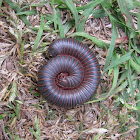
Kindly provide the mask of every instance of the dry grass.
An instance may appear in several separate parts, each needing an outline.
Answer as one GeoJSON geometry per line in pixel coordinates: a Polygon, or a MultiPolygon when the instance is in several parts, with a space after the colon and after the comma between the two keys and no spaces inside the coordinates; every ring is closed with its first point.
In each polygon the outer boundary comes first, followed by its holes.
{"type": "MultiPolygon", "coordinates": [[[[26,26],[15,12],[5,1],[3,1],[0,12],[0,140],[7,139],[27,139],[25,140],[37,139],[52,140],[57,139],[70,139],[74,140],[79,139],[83,140],[98,139],[112,139],[119,140],[124,139],[131,140],[136,138],[136,114],[123,105],[117,105],[116,99],[116,95],[112,95],[105,100],[99,102],[87,104],[68,110],[54,106],[44,100],[37,90],[37,74],[40,67],[46,61],[45,57],[47,54],[47,48],[51,42],[59,37],[59,32],[54,29],[53,24],[50,24],[45,18],[45,22],[48,22],[48,26],[43,32],[35,53],[33,53],[33,49],[41,20],[40,13],[45,14],[54,14],[50,4],[45,4],[39,7],[29,7],[28,10],[33,9],[37,11],[35,15],[26,16],[32,26],[26,26]]],[[[111,43],[112,33],[112,28],[111,23],[108,17],[96,18],[92,16],[88,18],[85,24],[85,32],[100,39],[107,43],[111,43]]],[[[113,73],[110,74],[106,73],[104,77],[102,77],[100,85],[97,91],[96,99],[97,99],[109,91],[112,85],[113,73]]],[[[83,43],[89,44],[89,46],[96,54],[101,66],[101,72],[103,75],[103,70],[105,63],[107,52],[107,47],[105,51],[92,43],[94,42],[84,38],[83,43]]],[[[128,49],[128,39],[126,34],[118,27],[119,39],[116,40],[116,47],[120,47],[122,39],[125,48],[128,49]]],[[[70,12],[66,10],[61,10],[62,22],[64,25],[68,20],[72,18],[70,12]]],[[[39,1],[31,1],[22,1],[19,5],[26,3],[30,5],[34,3],[39,3],[39,1]]],[[[67,36],[75,32],[75,27],[72,27],[66,35],[67,36]]],[[[81,4],[77,4],[79,7],[88,3],[88,0],[82,0],[81,4]]],[[[96,9],[100,9],[100,6],[96,6],[96,9]]],[[[137,88],[135,95],[139,92],[137,88]]],[[[121,93],[117,93],[118,96],[121,93]]],[[[136,8],[136,12],[138,12],[136,8]]]]}

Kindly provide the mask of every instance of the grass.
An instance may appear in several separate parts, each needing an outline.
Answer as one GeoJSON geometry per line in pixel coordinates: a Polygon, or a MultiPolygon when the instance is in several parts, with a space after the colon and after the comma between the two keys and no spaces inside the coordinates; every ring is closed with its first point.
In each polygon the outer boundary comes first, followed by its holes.
{"type": "Polygon", "coordinates": [[[74,139],[140,139],[140,54],[140,2],[137,0],[97,0],[85,1],[73,0],[66,1],[59,0],[43,1],[36,3],[36,1],[30,1],[0,0],[0,139],[74,139]],[[50,104],[44,100],[37,90],[37,73],[41,65],[46,61],[47,53],[47,49],[53,40],[64,37],[68,38],[71,37],[88,44],[98,58],[101,68],[101,82],[96,94],[90,101],[83,105],[70,110],[65,110],[50,104]]]}

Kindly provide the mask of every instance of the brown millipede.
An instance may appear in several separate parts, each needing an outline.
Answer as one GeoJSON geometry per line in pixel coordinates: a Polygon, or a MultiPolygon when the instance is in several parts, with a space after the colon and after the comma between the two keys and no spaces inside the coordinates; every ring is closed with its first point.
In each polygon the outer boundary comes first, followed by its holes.
{"type": "Polygon", "coordinates": [[[43,65],[39,71],[38,78],[38,84],[39,92],[50,102],[59,106],[62,106],[66,108],[72,107],[72,108],[79,104],[79,105],[89,101],[96,91],[99,84],[100,78],[100,67],[98,63],[98,61],[94,55],[94,53],[85,45],[75,40],[71,39],[58,39],[53,42],[48,49],[49,54],[53,57],[47,63],[43,65]]]}

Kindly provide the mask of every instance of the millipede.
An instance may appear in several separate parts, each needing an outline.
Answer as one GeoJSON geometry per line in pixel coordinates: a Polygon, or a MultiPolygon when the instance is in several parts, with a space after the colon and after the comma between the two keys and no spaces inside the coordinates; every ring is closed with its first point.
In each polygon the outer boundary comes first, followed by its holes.
{"type": "Polygon", "coordinates": [[[51,103],[61,107],[68,108],[73,108],[77,105],[79,105],[83,104],[91,99],[96,91],[100,81],[100,67],[98,61],[93,52],[88,46],[82,43],[70,38],[66,39],[60,39],[56,40],[49,46],[48,51],[49,54],[51,58],[42,66],[38,73],[38,89],[41,94],[45,97],[45,99],[51,103]]]}

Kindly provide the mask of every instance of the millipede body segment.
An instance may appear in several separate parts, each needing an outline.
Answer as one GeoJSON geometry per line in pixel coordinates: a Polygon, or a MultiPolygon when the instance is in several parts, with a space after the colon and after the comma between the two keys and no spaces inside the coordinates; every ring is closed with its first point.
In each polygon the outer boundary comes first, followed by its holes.
{"type": "Polygon", "coordinates": [[[43,65],[39,72],[38,77],[38,84],[39,92],[49,101],[53,104],[67,108],[72,108],[79,104],[79,105],[84,103],[88,101],[93,96],[96,91],[99,84],[100,78],[100,67],[96,58],[91,50],[85,45],[75,40],[71,39],[60,39],[53,42],[48,49],[49,54],[53,57],[47,62],[47,63],[43,65]]]}

